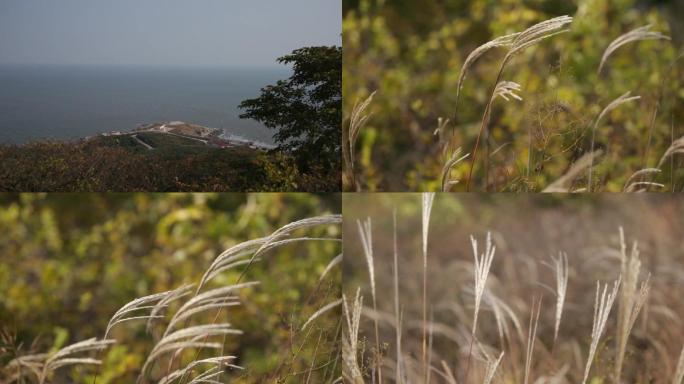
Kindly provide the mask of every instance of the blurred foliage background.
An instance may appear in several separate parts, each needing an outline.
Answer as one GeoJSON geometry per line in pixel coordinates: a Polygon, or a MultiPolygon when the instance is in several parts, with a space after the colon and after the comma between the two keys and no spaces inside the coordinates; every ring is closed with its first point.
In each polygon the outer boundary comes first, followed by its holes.
{"type": "MultiPolygon", "coordinates": [[[[681,54],[684,40],[684,1],[632,0],[463,0],[425,1],[343,0],[343,107],[346,126],[354,104],[377,92],[368,110],[372,115],[361,132],[357,146],[357,177],[364,190],[405,191],[438,190],[443,158],[435,131],[439,117],[450,118],[449,131],[454,130],[454,144],[463,148],[464,153],[472,152],[484,110],[505,49],[490,50],[470,67],[456,107],[456,85],[463,62],[472,50],[496,37],[523,30],[538,22],[565,14],[575,17],[569,32],[549,38],[517,55],[506,68],[503,79],[520,83],[523,101],[498,99],[494,104],[490,123],[490,191],[539,191],[562,175],[574,161],[589,150],[592,122],[606,105],[627,91],[642,97],[638,102],[618,108],[602,121],[596,135],[597,147],[606,152],[595,170],[600,190],[620,191],[629,176],[647,166],[653,167],[674,139],[684,135],[684,60],[674,60],[681,54]],[[603,52],[614,39],[624,33],[648,24],[654,29],[672,37],[672,41],[659,40],[631,43],[618,49],[610,58],[600,76],[597,71],[603,52]],[[653,129],[650,151],[647,144],[651,125],[653,129]]],[[[655,180],[664,184],[666,190],[682,189],[684,173],[678,160],[671,175],[669,161],[655,180]]],[[[471,190],[485,190],[481,152],[478,156],[471,190]]],[[[456,166],[452,175],[462,181],[453,190],[464,190],[470,159],[456,166]]],[[[587,178],[577,181],[584,187],[587,178]]]]}
{"type": "MultiPolygon", "coordinates": [[[[340,195],[284,194],[4,194],[0,196],[0,325],[7,331],[16,333],[16,342],[22,344],[22,352],[45,352],[92,337],[102,337],[110,317],[124,304],[138,297],[175,288],[183,284],[196,283],[218,254],[233,245],[267,235],[291,221],[340,211],[340,195]]],[[[248,269],[244,281],[261,281],[258,287],[240,291],[242,306],[230,311],[230,322],[245,334],[227,339],[227,353],[238,356],[237,364],[246,367],[245,372],[234,372],[227,376],[244,384],[280,380],[284,383],[304,381],[301,372],[312,366],[324,365],[311,376],[320,379],[335,367],[324,363],[336,360],[339,347],[336,339],[340,312],[334,311],[318,319],[308,334],[297,332],[304,321],[320,307],[338,298],[341,287],[341,273],[335,270],[318,286],[319,276],[330,261],[341,252],[340,244],[328,241],[299,243],[279,248],[248,269]]],[[[146,333],[144,321],[117,325],[112,334],[119,342],[104,353],[98,383],[132,383],[153,344],[152,337],[146,333]]],[[[65,376],[53,382],[92,383],[93,367],[62,368],[65,376]]],[[[309,236],[340,237],[340,227],[314,227],[306,232],[309,236]]],[[[217,279],[217,284],[231,284],[239,272],[230,270],[217,279]]],[[[210,324],[216,313],[208,313],[204,321],[210,324]]]]}

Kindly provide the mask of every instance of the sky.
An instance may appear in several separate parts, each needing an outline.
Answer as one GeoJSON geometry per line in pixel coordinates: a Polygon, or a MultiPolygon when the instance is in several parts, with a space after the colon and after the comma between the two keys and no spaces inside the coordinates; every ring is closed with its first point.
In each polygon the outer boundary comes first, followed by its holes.
{"type": "Polygon", "coordinates": [[[341,45],[341,0],[58,0],[0,0],[0,64],[89,65],[216,67],[276,66],[275,59],[300,47],[316,45],[341,45]]]}

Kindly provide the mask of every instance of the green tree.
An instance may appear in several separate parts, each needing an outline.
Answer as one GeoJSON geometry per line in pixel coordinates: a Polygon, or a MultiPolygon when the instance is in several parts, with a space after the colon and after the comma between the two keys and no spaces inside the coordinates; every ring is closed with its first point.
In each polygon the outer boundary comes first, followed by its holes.
{"type": "Polygon", "coordinates": [[[340,133],[341,119],[342,49],[336,46],[317,46],[297,49],[288,55],[278,58],[279,63],[293,65],[293,74],[290,78],[262,88],[259,98],[244,100],[239,107],[245,111],[240,117],[255,119],[271,129],[276,129],[275,140],[279,145],[278,149],[292,153],[297,159],[299,166],[306,170],[316,165],[324,165],[327,169],[331,164],[335,166],[340,164],[341,137],[340,133]]]}

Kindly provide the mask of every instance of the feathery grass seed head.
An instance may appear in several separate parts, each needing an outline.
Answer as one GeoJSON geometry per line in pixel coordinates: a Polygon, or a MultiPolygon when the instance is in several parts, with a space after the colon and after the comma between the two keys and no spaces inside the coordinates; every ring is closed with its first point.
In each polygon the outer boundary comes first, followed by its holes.
{"type": "Polygon", "coordinates": [[[591,367],[598,345],[600,339],[604,331],[607,320],[618,292],[621,281],[621,277],[619,277],[617,281],[614,282],[612,291],[608,294],[608,284],[605,285],[601,292],[601,284],[597,282],[592,328],[590,349],[585,368],[582,384],[585,384],[588,378],[591,367]]]}
{"type": "Polygon", "coordinates": [[[669,36],[664,35],[660,32],[650,31],[651,25],[647,25],[642,27],[637,28],[626,33],[613,40],[603,53],[597,73],[600,74],[609,56],[622,46],[631,42],[662,39],[666,40],[670,40],[669,36]]]}
{"type": "Polygon", "coordinates": [[[494,255],[496,247],[492,245],[491,234],[489,231],[487,234],[484,253],[479,254],[477,241],[472,235],[470,238],[473,251],[474,261],[475,305],[472,329],[472,334],[475,335],[476,331],[478,315],[480,307],[481,300],[485,290],[486,282],[494,255]]]}

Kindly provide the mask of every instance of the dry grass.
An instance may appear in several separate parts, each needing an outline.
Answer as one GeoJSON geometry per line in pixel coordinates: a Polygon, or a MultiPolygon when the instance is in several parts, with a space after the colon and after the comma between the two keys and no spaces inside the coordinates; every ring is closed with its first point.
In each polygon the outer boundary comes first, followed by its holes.
{"type": "Polygon", "coordinates": [[[100,365],[103,361],[87,356],[93,354],[115,343],[115,340],[99,340],[92,338],[69,345],[50,353],[44,353],[25,355],[16,358],[10,361],[3,369],[8,383],[17,382],[36,382],[40,384],[48,383],[57,370],[64,367],[76,365],[100,365]]]}
{"type": "MultiPolygon", "coordinates": [[[[653,181],[660,171],[649,174],[648,169],[661,169],[666,163],[653,167],[648,165],[651,146],[671,138],[657,137],[657,114],[662,105],[669,103],[665,90],[672,75],[663,71],[661,85],[643,144],[635,143],[639,155],[626,152],[625,156],[643,156],[641,170],[630,169],[617,175],[607,172],[599,184],[595,178],[595,162],[601,153],[596,147],[599,124],[610,111],[625,103],[639,99],[639,95],[630,97],[628,92],[619,97],[605,107],[594,120],[575,120],[588,129],[579,129],[567,127],[549,127],[550,135],[545,133],[541,141],[536,141],[532,124],[526,128],[529,140],[527,147],[527,168],[511,161],[494,167],[494,154],[504,146],[521,147],[516,144],[518,137],[510,138],[507,131],[499,134],[508,140],[493,150],[489,148],[493,141],[490,137],[490,119],[494,117],[495,100],[500,97],[509,102],[511,97],[522,102],[520,84],[506,80],[505,72],[515,56],[546,39],[569,31],[574,18],[568,16],[560,16],[536,24],[523,31],[497,37],[478,46],[465,57],[458,74],[452,123],[449,130],[449,119],[438,118],[436,133],[440,134],[438,145],[442,156],[440,178],[441,191],[451,191],[461,178],[465,179],[464,189],[468,192],[476,188],[488,192],[492,189],[517,191],[535,189],[547,191],[592,192],[599,190],[603,185],[615,188],[606,177],[611,176],[624,180],[634,171],[628,181],[624,183],[623,192],[639,192],[664,189],[667,185],[665,180],[653,181]],[[501,50],[506,53],[498,63],[494,83],[485,86],[487,90],[480,127],[471,143],[469,128],[465,121],[459,121],[459,104],[468,74],[472,72],[478,61],[494,50],[501,50]],[[554,158],[567,159],[566,173],[573,176],[571,181],[564,174],[559,180],[571,183],[577,176],[577,169],[588,170],[586,187],[562,186],[555,182],[547,186],[535,184],[545,176],[543,164],[554,158]],[[572,133],[575,140],[556,149],[547,150],[552,137],[566,137],[572,133]],[[468,157],[469,166],[458,170],[466,175],[452,175],[453,168],[468,157]],[[538,150],[542,156],[539,164],[533,165],[533,152],[537,146],[543,146],[544,150],[538,150]],[[469,148],[469,152],[463,157],[461,148],[469,148]],[[533,175],[534,169],[539,169],[537,178],[533,175]],[[589,148],[583,143],[590,140],[589,148]],[[463,141],[458,143],[457,136],[463,141]],[[589,137],[583,132],[590,132],[589,137]]],[[[670,37],[660,32],[651,30],[651,26],[647,25],[627,32],[619,36],[606,46],[597,69],[599,75],[607,71],[612,56],[621,48],[631,43],[649,40],[670,41],[670,37]]],[[[365,174],[370,178],[378,179],[388,183],[395,183],[398,176],[404,177],[403,183],[431,188],[437,184],[421,180],[431,170],[421,162],[402,175],[378,175],[375,168],[365,174]]],[[[670,183],[675,184],[676,165],[672,156],[683,152],[674,141],[674,120],[672,124],[672,147],[680,150],[667,151],[662,159],[670,159],[670,183]]],[[[355,126],[366,121],[360,116],[368,103],[357,103],[351,113],[350,123],[355,126]]],[[[587,99],[589,105],[581,105],[587,114],[590,106],[602,104],[599,85],[587,99]]],[[[346,190],[360,191],[363,187],[354,177],[350,182],[344,181],[346,190]]],[[[604,161],[610,162],[621,161],[613,154],[604,161]]],[[[676,103],[676,90],[672,90],[671,103],[676,103]]],[[[512,151],[507,157],[515,161],[518,155],[512,151]]],[[[673,61],[669,68],[670,73],[676,63],[684,54],[673,61]]],[[[647,97],[652,93],[646,89],[638,89],[647,97]]],[[[405,163],[410,164],[416,157],[411,156],[405,163]]],[[[409,158],[403,152],[396,158],[409,158]]],[[[433,155],[436,151],[430,148],[429,155],[433,155]]],[[[635,124],[641,125],[637,115],[635,124]]],[[[566,51],[558,54],[573,54],[566,51]]],[[[482,83],[473,86],[482,88],[482,83]]],[[[434,160],[425,160],[430,165],[434,160]]],[[[564,111],[571,109],[560,106],[564,111]]],[[[414,126],[405,128],[416,130],[414,126]]],[[[558,178],[556,174],[547,176],[558,178]]]]}
{"type": "Polygon", "coordinates": [[[360,362],[358,361],[359,355],[363,356],[363,351],[359,344],[359,333],[361,313],[363,305],[363,299],[358,289],[352,304],[348,304],[347,298],[343,294],[343,301],[344,315],[346,322],[346,328],[344,333],[342,342],[343,360],[343,381],[355,384],[364,384],[362,368],[360,362]]]}
{"type": "Polygon", "coordinates": [[[428,250],[428,244],[429,224],[435,193],[422,193],[422,240],[423,262],[423,326],[422,349],[423,377],[426,382],[428,375],[427,352],[427,335],[428,331],[427,320],[427,286],[428,250]]]}
{"type": "MultiPolygon", "coordinates": [[[[522,32],[501,37],[484,44],[473,51],[466,60],[459,76],[459,83],[457,88],[460,89],[463,80],[467,69],[475,59],[491,48],[498,47],[505,47],[509,48],[500,65],[496,80],[484,113],[481,126],[472,152],[472,157],[466,185],[466,191],[470,191],[470,184],[481,137],[485,135],[485,144],[487,140],[487,127],[491,111],[492,102],[498,95],[508,100],[507,96],[522,100],[512,92],[519,91],[520,85],[507,81],[502,81],[502,75],[507,64],[513,57],[529,47],[559,33],[565,32],[564,27],[572,22],[572,17],[566,16],[560,16],[536,24],[522,32]]],[[[485,176],[485,189],[488,185],[487,175],[485,176]]],[[[489,150],[485,155],[485,162],[489,157],[489,150]]],[[[489,164],[485,163],[485,173],[488,169],[489,164]]]]}
{"type": "Polygon", "coordinates": [[[456,92],[456,105],[458,105],[458,100],[460,95],[460,91],[462,87],[466,77],[468,69],[474,64],[474,62],[488,51],[494,48],[501,47],[510,47],[514,40],[520,33],[515,33],[498,37],[491,41],[485,43],[478,47],[469,54],[464,62],[459,75],[456,92]]]}
{"type": "Polygon", "coordinates": [[[522,381],[526,384],[529,382],[532,360],[537,333],[540,311],[541,313],[542,302],[541,298],[534,300],[532,306],[529,323],[528,330],[528,335],[526,347],[525,366],[524,380],[522,381]]]}
{"type": "Polygon", "coordinates": [[[573,186],[574,181],[586,170],[593,166],[594,161],[602,156],[604,153],[600,150],[595,150],[597,151],[585,153],[582,157],[572,164],[565,174],[553,182],[542,191],[545,193],[556,193],[579,192],[586,191],[586,188],[580,189],[574,189],[573,186]]]}
{"type": "MultiPolygon", "coordinates": [[[[610,103],[603,109],[594,122],[592,127],[592,131],[590,153],[594,153],[595,149],[595,144],[596,130],[599,123],[603,117],[611,111],[623,104],[640,99],[640,96],[636,96],[630,97],[630,92],[627,92],[622,95],[610,103]]],[[[592,193],[593,175],[593,156],[588,168],[588,174],[587,191],[592,193]]]]}
{"type": "MultiPolygon", "coordinates": [[[[527,198],[437,194],[432,207],[425,298],[423,289],[425,219],[420,212],[422,194],[383,195],[371,194],[347,199],[344,212],[351,222],[358,215],[373,217],[374,226],[374,262],[376,305],[348,310],[347,346],[355,346],[353,356],[345,356],[345,377],[359,377],[365,382],[430,383],[665,383],[678,382],[682,363],[678,359],[684,341],[683,310],[676,292],[684,285],[684,256],[680,235],[684,227],[684,207],[675,199],[621,199],[619,195],[594,202],[564,198],[566,208],[545,209],[556,200],[540,195],[527,198]],[[471,251],[467,246],[467,232],[479,232],[491,228],[483,242],[471,237],[471,251]],[[387,354],[380,360],[365,345],[387,345],[387,354]],[[522,317],[530,321],[525,329],[520,325],[522,317]],[[383,380],[378,382],[377,371],[383,370],[383,380]],[[397,217],[387,213],[395,207],[397,217]],[[548,258],[548,250],[554,250],[555,256],[548,258]],[[616,225],[624,222],[625,232],[616,225]],[[428,320],[422,318],[427,306],[428,320]],[[612,203],[596,204],[605,199],[612,203]],[[544,303],[554,303],[554,309],[544,303]]],[[[357,294],[355,304],[362,307],[364,292],[370,292],[358,238],[345,239],[345,252],[352,257],[345,259],[346,291],[357,294]]]]}
{"type": "MultiPolygon", "coordinates": [[[[503,71],[510,60],[525,49],[553,35],[564,32],[563,27],[572,22],[572,18],[568,16],[561,16],[536,24],[522,32],[506,35],[495,39],[480,46],[470,53],[466,59],[460,72],[457,88],[457,98],[456,102],[458,105],[458,96],[468,69],[478,58],[491,49],[498,47],[506,47],[508,50],[500,66],[493,90],[491,92],[482,120],[482,124],[472,151],[472,157],[465,190],[469,191],[474,167],[481,137],[485,135],[485,143],[487,143],[487,127],[491,111],[492,102],[499,96],[508,101],[509,96],[521,101],[522,99],[513,92],[520,91],[520,86],[516,83],[502,80],[503,71]]],[[[485,173],[488,169],[489,149],[485,155],[485,173]]],[[[488,186],[487,176],[485,176],[485,188],[488,186]]]]}
{"type": "Polygon", "coordinates": [[[672,382],[674,384],[680,384],[683,382],[684,378],[684,346],[681,351],[680,355],[675,373],[672,382]]]}
{"type": "Polygon", "coordinates": [[[609,56],[622,46],[629,43],[638,41],[663,39],[668,40],[671,38],[659,32],[650,31],[651,25],[647,25],[628,32],[620,36],[611,42],[611,43],[605,50],[597,71],[600,74],[609,56]]]}
{"type": "MultiPolygon", "coordinates": [[[[49,353],[22,355],[14,359],[0,369],[0,379],[7,383],[50,383],[59,369],[74,365],[101,365],[102,361],[89,355],[102,354],[105,348],[114,344],[125,344],[125,339],[120,338],[116,340],[110,337],[114,329],[128,323],[139,321],[146,324],[148,332],[152,335],[151,349],[139,372],[137,383],[159,382],[164,384],[177,383],[225,383],[224,375],[231,379],[231,372],[242,370],[241,366],[234,363],[239,356],[225,355],[224,350],[229,342],[226,338],[240,337],[243,332],[227,321],[220,319],[221,313],[228,308],[240,306],[243,299],[249,297],[251,292],[258,289],[259,281],[241,282],[251,265],[267,257],[274,257],[278,248],[298,242],[341,242],[340,237],[325,237],[321,238],[302,236],[298,232],[313,227],[324,227],[340,225],[341,215],[329,215],[305,219],[285,225],[268,236],[238,244],[217,256],[195,288],[193,284],[181,286],[177,289],[138,298],[124,305],[109,319],[102,341],[94,338],[79,342],[49,353]],[[213,280],[227,271],[238,272],[236,282],[217,286],[213,280]],[[175,311],[168,311],[173,304],[175,311]]],[[[297,325],[290,333],[293,343],[301,337],[305,339],[312,324],[340,305],[343,300],[332,300],[307,317],[300,313],[292,313],[297,325]]],[[[334,367],[341,356],[332,356],[319,379],[328,382],[340,380],[334,367]]],[[[317,291],[322,279],[341,262],[341,255],[332,259],[318,280],[317,291]]],[[[287,376],[311,378],[313,371],[318,369],[312,365],[302,372],[287,376]]],[[[324,333],[321,328],[314,355],[317,351],[324,333]]],[[[292,359],[296,359],[294,345],[292,359]]],[[[311,298],[317,292],[309,292],[311,298]]],[[[274,372],[274,377],[278,377],[279,372],[274,372]]],[[[97,375],[92,382],[97,382],[97,375]]]]}
{"type": "Polygon", "coordinates": [[[567,291],[568,277],[568,261],[566,253],[560,252],[558,258],[552,258],[556,281],[556,289],[555,293],[556,299],[556,307],[554,329],[554,337],[553,341],[554,349],[557,340],[562,318],[563,308],[567,291]]]}
{"type": "Polygon", "coordinates": [[[623,279],[622,288],[620,292],[618,312],[618,322],[616,342],[617,353],[615,367],[615,381],[619,383],[628,339],[638,315],[646,301],[650,287],[649,282],[650,276],[643,281],[637,292],[637,287],[640,276],[641,262],[639,258],[639,251],[635,240],[628,256],[627,251],[627,247],[624,236],[624,231],[620,227],[621,263],[621,275],[623,279]]]}
{"type": "Polygon", "coordinates": [[[594,313],[591,336],[591,342],[589,352],[582,382],[583,384],[587,381],[594,359],[599,342],[605,330],[606,324],[614,302],[617,295],[620,284],[619,278],[613,285],[612,291],[608,294],[608,284],[605,285],[601,292],[601,284],[597,281],[596,290],[596,294],[594,308],[594,313]]]}
{"type": "Polygon", "coordinates": [[[365,111],[371,103],[376,92],[372,92],[364,101],[355,104],[351,112],[349,124],[347,132],[343,132],[343,148],[344,168],[345,185],[348,185],[348,188],[355,191],[358,187],[355,170],[356,144],[359,134],[361,130],[371,115],[365,111]]]}
{"type": "Polygon", "coordinates": [[[458,184],[459,180],[455,180],[451,178],[451,172],[454,167],[459,163],[467,158],[469,155],[469,153],[461,156],[462,150],[460,147],[455,149],[449,158],[445,161],[442,169],[441,186],[441,192],[448,192],[454,185],[458,184]]]}

